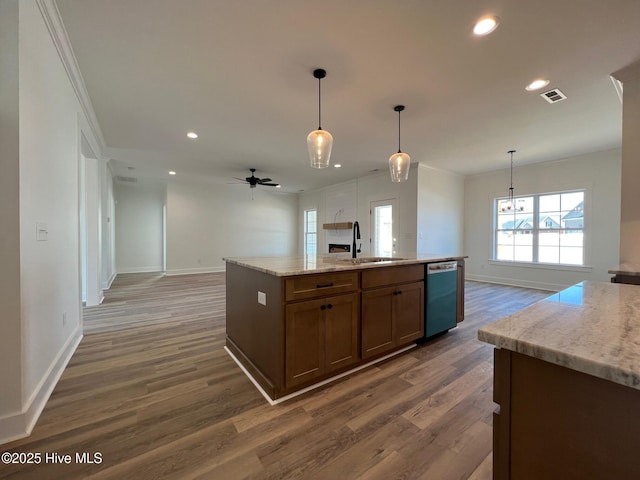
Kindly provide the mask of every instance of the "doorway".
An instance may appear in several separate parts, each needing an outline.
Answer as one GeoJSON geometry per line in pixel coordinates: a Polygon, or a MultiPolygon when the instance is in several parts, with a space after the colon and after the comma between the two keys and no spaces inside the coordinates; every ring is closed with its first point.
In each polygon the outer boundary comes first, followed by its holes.
{"type": "Polygon", "coordinates": [[[389,257],[396,254],[397,222],[395,218],[397,215],[396,198],[373,201],[370,203],[371,227],[371,251],[374,256],[383,257],[389,257]]]}

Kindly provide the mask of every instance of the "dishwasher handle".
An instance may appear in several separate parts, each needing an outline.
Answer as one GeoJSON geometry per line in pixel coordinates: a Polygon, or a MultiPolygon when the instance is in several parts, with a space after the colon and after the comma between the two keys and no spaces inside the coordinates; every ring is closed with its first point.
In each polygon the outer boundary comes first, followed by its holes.
{"type": "Polygon", "coordinates": [[[435,263],[427,264],[427,273],[428,275],[448,272],[457,270],[457,261],[447,262],[435,263]]]}

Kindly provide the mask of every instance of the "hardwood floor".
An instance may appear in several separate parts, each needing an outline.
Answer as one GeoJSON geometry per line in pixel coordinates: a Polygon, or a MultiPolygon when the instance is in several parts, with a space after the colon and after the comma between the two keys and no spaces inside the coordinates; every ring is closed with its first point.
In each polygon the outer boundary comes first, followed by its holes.
{"type": "Polygon", "coordinates": [[[40,465],[0,465],[0,479],[123,479],[298,479],[491,479],[492,411],[492,347],[476,340],[477,328],[549,295],[549,292],[471,282],[466,283],[466,319],[459,327],[407,353],[279,405],[271,407],[223,350],[225,338],[225,295],[224,274],[165,277],[150,274],[118,275],[102,306],[84,309],[85,336],[58,384],[30,437],[0,447],[0,451],[42,453],[40,465]],[[71,454],[71,464],[54,464],[45,461],[45,453],[71,454]],[[76,463],[76,453],[100,454],[100,463],[76,463]]]}

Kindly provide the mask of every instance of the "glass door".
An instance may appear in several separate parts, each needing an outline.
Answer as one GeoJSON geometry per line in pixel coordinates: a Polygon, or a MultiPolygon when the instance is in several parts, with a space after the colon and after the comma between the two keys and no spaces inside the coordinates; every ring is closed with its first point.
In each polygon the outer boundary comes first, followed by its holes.
{"type": "Polygon", "coordinates": [[[371,250],[373,255],[379,257],[388,257],[393,256],[396,252],[396,223],[394,219],[396,199],[390,199],[371,202],[370,207],[371,223],[371,250]]]}

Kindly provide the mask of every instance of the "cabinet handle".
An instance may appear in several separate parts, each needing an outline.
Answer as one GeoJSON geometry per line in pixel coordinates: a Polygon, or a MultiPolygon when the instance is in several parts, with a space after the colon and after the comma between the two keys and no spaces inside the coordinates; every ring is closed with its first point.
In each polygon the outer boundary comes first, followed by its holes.
{"type": "Polygon", "coordinates": [[[325,288],[334,286],[334,283],[332,282],[328,282],[330,283],[322,284],[318,284],[317,283],[316,288],[325,288]]]}
{"type": "Polygon", "coordinates": [[[332,304],[328,304],[327,307],[328,309],[332,309],[333,307],[333,305],[332,304]]]}
{"type": "Polygon", "coordinates": [[[398,295],[402,294],[402,291],[398,290],[399,291],[395,291],[394,290],[393,295],[398,295]]]}
{"type": "Polygon", "coordinates": [[[325,310],[327,307],[325,305],[321,305],[321,310],[325,310]]]}

